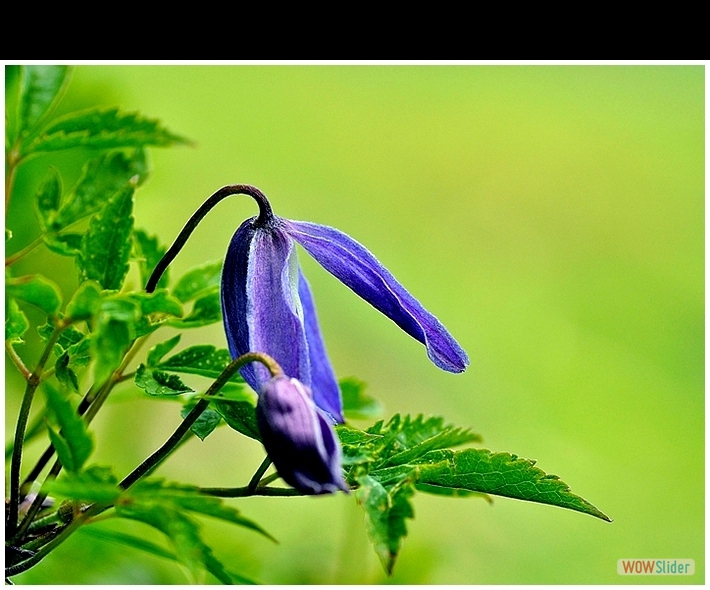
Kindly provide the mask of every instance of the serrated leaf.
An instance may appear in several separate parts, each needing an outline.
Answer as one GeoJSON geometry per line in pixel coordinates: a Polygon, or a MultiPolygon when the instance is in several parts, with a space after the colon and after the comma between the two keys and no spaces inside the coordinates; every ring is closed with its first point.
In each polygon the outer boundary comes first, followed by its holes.
{"type": "Polygon", "coordinates": [[[219,287],[222,267],[222,260],[208,262],[190,270],[179,279],[173,290],[173,295],[183,303],[193,300],[219,287]]]}
{"type": "Polygon", "coordinates": [[[35,196],[35,207],[40,223],[42,230],[46,232],[52,227],[55,216],[59,208],[62,190],[61,185],[61,180],[56,169],[50,166],[49,172],[40,186],[35,196]]]}
{"type": "Polygon", "coordinates": [[[55,375],[58,381],[67,388],[75,392],[78,392],[78,380],[76,374],[69,367],[70,358],[68,354],[64,352],[57,360],[55,364],[55,375]]]}
{"type": "Polygon", "coordinates": [[[387,574],[391,574],[407,531],[405,519],[414,517],[410,499],[414,492],[413,484],[407,480],[400,482],[388,490],[375,479],[369,476],[364,476],[358,479],[360,486],[355,493],[357,500],[365,511],[366,519],[366,528],[374,548],[387,574]]]}
{"type": "MultiPolygon", "coordinates": [[[[202,440],[204,441],[207,436],[212,433],[215,429],[222,421],[221,415],[209,407],[204,410],[191,426],[191,431],[202,440]]],[[[184,420],[197,403],[198,399],[194,398],[182,407],[180,414],[184,420]]]]}
{"type": "Polygon", "coordinates": [[[181,333],[162,343],[157,344],[150,349],[147,356],[146,363],[148,367],[156,367],[161,360],[163,359],[165,355],[175,348],[181,339],[181,333]]]}
{"type": "Polygon", "coordinates": [[[24,313],[19,308],[15,300],[6,297],[5,326],[5,341],[13,344],[23,342],[22,338],[29,327],[29,322],[24,313]]]}
{"type": "Polygon", "coordinates": [[[467,449],[455,452],[448,450],[435,451],[422,458],[419,483],[473,491],[562,507],[582,512],[610,522],[608,517],[589,502],[571,492],[570,487],[556,476],[547,474],[536,466],[534,461],[506,453],[496,453],[483,449],[467,449]]]}
{"type": "Polygon", "coordinates": [[[493,500],[491,496],[487,494],[472,491],[459,488],[451,488],[421,483],[416,483],[415,486],[416,490],[434,495],[439,495],[449,497],[463,498],[472,497],[478,497],[493,505],[493,500]]]}
{"type": "Polygon", "coordinates": [[[67,473],[59,479],[46,482],[47,490],[54,495],[65,498],[87,502],[97,502],[103,504],[113,504],[121,495],[123,491],[118,485],[118,481],[109,468],[95,465],[79,473],[67,473]]]}
{"type": "Polygon", "coordinates": [[[147,175],[147,165],[144,150],[137,150],[129,155],[123,152],[112,152],[103,154],[88,162],[84,167],[81,177],[72,191],[66,195],[51,228],[58,231],[89,215],[97,212],[115,195],[126,188],[129,184],[133,186],[140,185],[147,175]]]}
{"type": "MultiPolygon", "coordinates": [[[[149,236],[144,230],[134,230],[133,236],[135,255],[139,262],[139,268],[141,279],[141,284],[145,286],[152,272],[166,252],[166,248],[160,245],[157,236],[149,236]]],[[[157,285],[157,288],[166,288],[169,283],[169,267],[163,273],[157,285]]]]}
{"type": "Polygon", "coordinates": [[[346,424],[335,425],[335,429],[341,443],[343,465],[347,466],[365,463],[374,462],[377,457],[377,453],[378,443],[382,440],[382,436],[370,434],[358,429],[351,427],[346,424]]]}
{"type": "Polygon", "coordinates": [[[254,440],[261,441],[261,439],[257,424],[254,404],[247,401],[227,401],[213,400],[211,404],[219,414],[231,428],[254,440]]]}
{"type": "Polygon", "coordinates": [[[134,221],[132,213],[134,187],[129,185],[110,198],[96,215],[91,219],[87,232],[83,237],[81,250],[77,261],[81,270],[82,280],[96,280],[104,289],[119,290],[129,269],[128,263],[131,249],[131,235],[134,221]]]}
{"type": "Polygon", "coordinates": [[[169,320],[168,325],[180,329],[195,328],[215,323],[220,322],[222,318],[221,307],[221,301],[218,287],[211,290],[196,300],[189,315],[179,320],[169,320]]]}
{"type": "Polygon", "coordinates": [[[80,285],[67,305],[65,312],[67,317],[76,320],[88,320],[98,313],[101,307],[101,289],[97,282],[91,281],[87,281],[80,285]]]}
{"type": "Polygon", "coordinates": [[[183,383],[177,375],[157,370],[148,369],[141,363],[136,371],[134,379],[136,386],[145,391],[148,395],[160,397],[165,396],[174,396],[195,391],[183,383]]]}
{"type": "Polygon", "coordinates": [[[57,254],[65,256],[73,257],[78,255],[81,249],[83,234],[75,233],[58,234],[48,233],[42,236],[45,244],[48,249],[57,254]]]}
{"type": "Polygon", "coordinates": [[[40,275],[27,275],[25,276],[6,280],[6,296],[11,297],[32,305],[43,311],[48,315],[52,316],[56,315],[61,306],[62,298],[59,288],[55,283],[40,275]]]}
{"type": "Polygon", "coordinates": [[[77,413],[68,400],[52,388],[45,388],[48,408],[53,412],[61,429],[60,434],[50,432],[53,444],[61,439],[66,442],[65,454],[68,449],[69,456],[62,458],[59,447],[55,446],[63,466],[69,471],[79,471],[93,451],[94,444],[85,422],[77,413]]]}
{"type": "Polygon", "coordinates": [[[383,410],[382,405],[377,400],[365,393],[366,384],[352,377],[339,380],[339,385],[341,390],[343,405],[343,411],[346,418],[351,419],[364,419],[373,418],[381,414],[383,410]]]}
{"type": "MultiPolygon", "coordinates": [[[[158,364],[157,368],[167,371],[199,375],[212,378],[217,378],[233,360],[227,349],[219,349],[211,345],[195,345],[183,350],[158,364]]],[[[229,381],[243,384],[243,378],[236,372],[229,381]]]]}
{"type": "Polygon", "coordinates": [[[145,118],[137,113],[128,113],[113,109],[94,109],[80,113],[72,113],[63,117],[50,126],[32,143],[31,148],[33,152],[62,150],[77,147],[85,147],[105,149],[113,148],[140,147],[150,145],[164,147],[176,144],[187,144],[188,140],[172,133],[160,125],[159,121],[145,118]]]}
{"type": "Polygon", "coordinates": [[[26,132],[32,130],[50,108],[59,95],[67,76],[68,70],[67,66],[35,65],[22,67],[22,78],[20,96],[20,132],[26,132]]]}

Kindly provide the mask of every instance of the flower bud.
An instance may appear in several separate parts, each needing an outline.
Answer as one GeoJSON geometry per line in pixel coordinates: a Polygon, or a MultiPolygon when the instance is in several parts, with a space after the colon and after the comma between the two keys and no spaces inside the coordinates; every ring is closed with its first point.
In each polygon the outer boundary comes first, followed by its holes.
{"type": "Polygon", "coordinates": [[[296,379],[281,375],[271,379],[263,384],[256,409],[257,421],[264,446],[279,474],[286,482],[301,492],[308,494],[335,493],[338,489],[349,491],[342,474],[340,445],[330,421],[314,403],[310,389],[296,379]]]}

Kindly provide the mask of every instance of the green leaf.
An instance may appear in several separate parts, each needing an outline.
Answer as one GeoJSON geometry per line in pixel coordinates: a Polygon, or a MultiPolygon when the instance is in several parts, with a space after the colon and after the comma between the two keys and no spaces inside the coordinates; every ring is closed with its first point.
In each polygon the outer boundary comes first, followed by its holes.
{"type": "Polygon", "coordinates": [[[35,195],[35,208],[43,231],[48,231],[53,225],[55,216],[59,208],[62,190],[60,177],[56,169],[50,166],[49,172],[35,195]]]}
{"type": "Polygon", "coordinates": [[[59,448],[55,446],[63,466],[69,471],[79,471],[92,452],[94,447],[93,440],[87,429],[86,423],[77,413],[69,401],[53,388],[45,388],[48,408],[54,413],[61,430],[61,434],[52,433],[50,428],[50,434],[53,444],[59,440],[66,441],[65,454],[68,450],[68,456],[62,457],[59,448]]]}
{"type": "Polygon", "coordinates": [[[73,370],[69,368],[70,357],[67,353],[63,353],[57,360],[55,364],[55,376],[60,383],[72,391],[77,392],[79,387],[77,377],[73,370]]]}
{"type": "Polygon", "coordinates": [[[158,365],[165,355],[175,348],[181,339],[181,333],[172,338],[156,345],[151,348],[148,353],[146,362],[147,366],[152,368],[158,365]]]}
{"type": "Polygon", "coordinates": [[[90,161],[84,167],[82,175],[74,189],[66,196],[52,226],[55,231],[59,231],[81,219],[98,211],[114,196],[128,187],[140,185],[147,175],[148,171],[144,150],[137,150],[129,155],[123,152],[115,152],[105,153],[90,161]]]}
{"type": "MultiPolygon", "coordinates": [[[[104,529],[99,530],[95,527],[82,527],[80,532],[90,535],[96,539],[123,544],[156,556],[176,561],[178,561],[178,557],[174,553],[163,548],[158,545],[135,536],[104,529]]],[[[255,584],[257,583],[245,577],[230,571],[226,571],[220,562],[208,557],[204,563],[205,569],[211,573],[219,580],[226,584],[255,584]]]]}
{"type": "Polygon", "coordinates": [[[165,505],[171,504],[185,510],[209,516],[247,528],[259,533],[269,539],[275,541],[273,537],[253,521],[241,515],[239,511],[232,507],[227,505],[219,498],[201,493],[197,487],[187,485],[168,482],[161,479],[149,479],[140,481],[129,490],[128,494],[135,502],[158,502],[165,505]]]}
{"type": "Polygon", "coordinates": [[[58,120],[44,131],[30,147],[33,152],[62,150],[77,147],[85,147],[105,149],[113,148],[140,147],[148,145],[164,147],[172,145],[189,143],[187,139],[173,134],[159,124],[157,120],[147,119],[136,113],[124,113],[113,107],[112,109],[94,109],[80,113],[72,113],[58,120]]]}
{"type": "MultiPolygon", "coordinates": [[[[139,262],[139,268],[141,279],[141,284],[145,286],[152,272],[166,252],[166,248],[160,245],[157,236],[149,236],[144,230],[134,230],[133,238],[135,256],[139,262]]],[[[157,285],[157,288],[167,288],[169,281],[169,268],[162,275],[157,285]]]]}
{"type": "Polygon", "coordinates": [[[29,322],[24,314],[19,308],[15,300],[6,296],[5,327],[5,340],[11,344],[23,342],[23,336],[29,327],[29,322]]]}
{"type": "Polygon", "coordinates": [[[138,292],[130,293],[128,296],[139,304],[144,316],[154,313],[158,313],[181,317],[183,313],[182,306],[180,302],[169,294],[166,290],[161,289],[152,293],[138,292]]]}
{"type": "Polygon", "coordinates": [[[129,269],[128,263],[131,249],[130,238],[134,222],[132,212],[134,187],[130,185],[114,195],[90,221],[88,231],[83,237],[80,255],[77,259],[83,280],[95,280],[105,289],[119,290],[129,269]]]}
{"type": "Polygon", "coordinates": [[[151,554],[160,557],[172,560],[177,561],[177,557],[174,553],[163,548],[158,545],[135,536],[122,533],[94,527],[82,527],[80,530],[82,534],[86,534],[97,539],[122,544],[151,554]]]}
{"type": "Polygon", "coordinates": [[[467,429],[456,427],[452,425],[445,425],[443,417],[432,417],[424,418],[421,414],[413,419],[409,416],[402,417],[397,413],[385,424],[381,421],[367,429],[367,433],[379,435],[383,438],[378,443],[377,453],[381,458],[381,464],[387,466],[403,464],[423,455],[432,450],[450,447],[472,442],[481,442],[481,436],[467,429]]]}
{"type": "Polygon", "coordinates": [[[131,487],[116,504],[116,516],[141,521],[163,532],[169,539],[179,560],[186,565],[195,578],[199,567],[203,566],[224,583],[230,583],[234,581],[224,567],[214,556],[211,550],[202,540],[199,533],[199,526],[185,511],[195,512],[222,519],[259,532],[270,538],[258,525],[243,517],[234,509],[224,505],[219,499],[200,494],[196,488],[165,483],[160,480],[144,480],[131,487]]]}
{"type": "Polygon", "coordinates": [[[115,296],[102,300],[95,328],[91,340],[91,352],[96,361],[94,368],[94,380],[98,383],[104,383],[119,366],[125,354],[137,335],[135,327],[141,318],[140,308],[135,302],[119,296],[115,296]]]}
{"type": "MultiPolygon", "coordinates": [[[[231,355],[227,349],[218,349],[211,345],[195,345],[183,350],[158,364],[157,368],[167,371],[199,375],[212,378],[217,378],[232,361],[231,355]]],[[[230,381],[243,384],[243,378],[236,372],[230,381]]]]}
{"type": "Polygon", "coordinates": [[[461,489],[557,506],[585,513],[610,522],[608,517],[589,502],[571,492],[569,487],[556,476],[547,474],[535,466],[536,462],[506,453],[496,453],[483,449],[467,449],[456,452],[448,450],[434,451],[421,459],[419,483],[454,489],[461,489]]]}
{"type": "Polygon", "coordinates": [[[136,386],[143,390],[148,394],[152,396],[174,396],[195,391],[183,383],[180,378],[176,375],[157,370],[147,369],[144,364],[140,364],[135,375],[135,382],[136,386]]]}
{"type": "Polygon", "coordinates": [[[79,473],[67,473],[57,480],[46,482],[47,489],[52,494],[60,497],[87,502],[97,502],[103,504],[112,504],[117,501],[123,492],[118,485],[118,481],[109,468],[95,465],[79,473]]]}
{"type": "Polygon", "coordinates": [[[11,297],[32,305],[43,311],[48,315],[52,316],[56,315],[61,306],[62,300],[61,294],[57,285],[48,279],[40,275],[27,275],[25,276],[6,280],[6,296],[11,297]]]}
{"type": "Polygon", "coordinates": [[[45,244],[48,249],[57,254],[65,256],[74,257],[80,253],[83,234],[75,233],[58,234],[48,233],[42,236],[45,244]]]}
{"type": "Polygon", "coordinates": [[[339,384],[341,391],[343,403],[343,409],[345,417],[349,419],[366,419],[373,418],[381,414],[383,410],[382,405],[377,400],[365,393],[366,384],[352,377],[339,380],[339,384]]]}
{"type": "MultiPolygon", "coordinates": [[[[60,356],[71,347],[82,341],[86,335],[73,326],[69,325],[63,329],[55,344],[54,353],[58,356],[60,356]]],[[[37,331],[42,341],[47,342],[54,332],[55,328],[52,322],[48,322],[38,327],[37,331]]]]}
{"type": "Polygon", "coordinates": [[[462,498],[471,497],[478,497],[483,499],[492,506],[493,500],[490,495],[478,492],[457,488],[451,488],[421,483],[416,483],[415,486],[416,490],[434,495],[462,498]]]}
{"type": "Polygon", "coordinates": [[[193,308],[189,315],[179,320],[171,320],[167,323],[173,327],[181,329],[194,328],[218,322],[222,319],[220,294],[218,288],[213,288],[212,291],[208,291],[194,302],[193,308]]]}
{"type": "Polygon", "coordinates": [[[244,401],[227,401],[213,400],[211,404],[219,414],[231,428],[254,440],[261,441],[256,418],[254,402],[244,401]]]}
{"type": "Polygon", "coordinates": [[[67,66],[36,65],[36,66],[22,66],[22,81],[20,95],[20,116],[21,132],[27,132],[33,129],[47,112],[58,97],[67,77],[68,70],[67,66]]]}
{"type": "MultiPolygon", "coordinates": [[[[191,431],[203,441],[208,435],[212,433],[215,429],[222,421],[221,415],[211,408],[208,408],[203,411],[191,427],[191,431]]],[[[186,403],[181,410],[181,417],[184,419],[194,407],[198,400],[194,398],[190,402],[186,403]]]]}
{"type": "Polygon", "coordinates": [[[80,285],[67,305],[65,312],[66,316],[74,320],[89,320],[99,313],[101,306],[101,289],[97,282],[91,281],[86,281],[80,285]]]}
{"type": "Polygon", "coordinates": [[[414,517],[410,499],[414,492],[413,484],[408,480],[403,480],[388,490],[375,479],[369,476],[364,476],[358,479],[360,486],[355,493],[357,500],[365,511],[366,519],[366,529],[376,552],[387,574],[390,576],[407,532],[405,519],[414,517]]]}
{"type": "Polygon", "coordinates": [[[203,295],[207,292],[213,291],[215,287],[219,288],[221,275],[222,261],[219,260],[206,263],[190,270],[179,279],[173,290],[173,295],[184,303],[197,298],[203,295]]]}
{"type": "Polygon", "coordinates": [[[91,360],[91,337],[86,337],[78,343],[71,346],[67,349],[70,359],[69,365],[73,367],[82,367],[87,365],[91,360]]]}

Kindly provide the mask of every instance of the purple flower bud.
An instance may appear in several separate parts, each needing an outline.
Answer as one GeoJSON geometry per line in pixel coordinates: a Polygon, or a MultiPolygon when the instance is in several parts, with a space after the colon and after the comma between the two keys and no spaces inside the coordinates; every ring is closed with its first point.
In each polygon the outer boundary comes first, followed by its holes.
{"type": "Polygon", "coordinates": [[[306,494],[318,494],[333,493],[338,490],[349,491],[342,474],[340,446],[330,420],[315,404],[310,389],[296,379],[280,375],[263,383],[256,408],[257,421],[264,446],[279,474],[289,485],[306,494]]]}

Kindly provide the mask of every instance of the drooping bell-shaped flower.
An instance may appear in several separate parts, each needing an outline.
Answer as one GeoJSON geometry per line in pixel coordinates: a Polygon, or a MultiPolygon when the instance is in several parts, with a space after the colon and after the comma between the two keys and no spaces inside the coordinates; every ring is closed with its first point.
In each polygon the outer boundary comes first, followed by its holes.
{"type": "MultiPolygon", "coordinates": [[[[233,357],[252,351],[263,351],[277,360],[286,374],[299,380],[312,389],[314,403],[338,422],[343,422],[341,398],[338,385],[321,336],[311,292],[297,262],[295,243],[299,244],[327,270],[425,346],[429,357],[438,367],[451,372],[463,372],[468,364],[467,355],[443,325],[414,298],[366,248],[339,230],[318,224],[284,219],[274,215],[263,194],[264,203],[260,201],[261,214],[243,222],[232,238],[223,266],[221,291],[224,323],[230,351],[233,357]]],[[[256,363],[242,369],[242,376],[256,392],[269,377],[268,372],[256,363]]]]}
{"type": "Polygon", "coordinates": [[[282,479],[295,488],[306,494],[318,494],[333,493],[339,490],[350,491],[342,476],[340,446],[333,429],[331,422],[315,404],[310,390],[296,379],[280,375],[263,382],[256,409],[257,422],[264,447],[282,479]]]}

